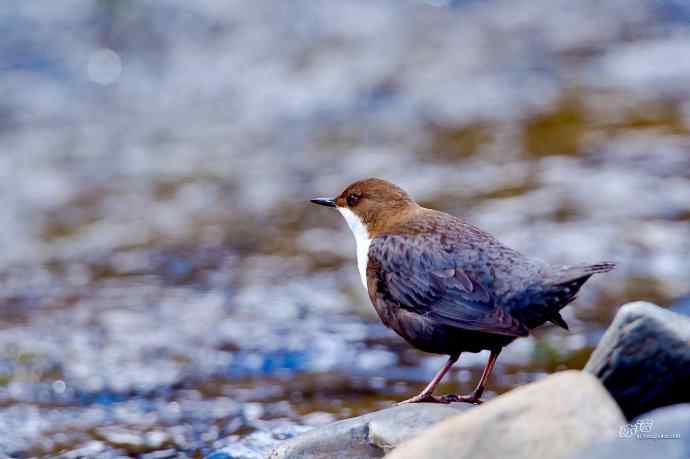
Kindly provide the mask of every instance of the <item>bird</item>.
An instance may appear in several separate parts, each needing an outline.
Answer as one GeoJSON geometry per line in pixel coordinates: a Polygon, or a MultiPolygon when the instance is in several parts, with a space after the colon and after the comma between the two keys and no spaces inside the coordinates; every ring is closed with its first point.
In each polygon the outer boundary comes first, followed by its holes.
{"type": "Polygon", "coordinates": [[[480,405],[487,381],[502,349],[519,337],[528,337],[530,330],[549,322],[568,330],[568,326],[559,311],[574,300],[581,287],[592,275],[611,271],[616,265],[610,262],[564,266],[549,264],[539,259],[526,256],[501,243],[492,235],[458,217],[419,205],[403,189],[383,179],[370,178],[352,183],[336,197],[311,199],[312,203],[337,209],[344,218],[355,238],[357,265],[361,281],[380,320],[412,346],[424,352],[449,356],[447,361],[420,393],[398,404],[425,402],[436,403],[465,402],[480,405]],[[463,352],[477,353],[486,350],[491,354],[474,390],[466,395],[449,394],[438,397],[432,393],[463,352]]]}

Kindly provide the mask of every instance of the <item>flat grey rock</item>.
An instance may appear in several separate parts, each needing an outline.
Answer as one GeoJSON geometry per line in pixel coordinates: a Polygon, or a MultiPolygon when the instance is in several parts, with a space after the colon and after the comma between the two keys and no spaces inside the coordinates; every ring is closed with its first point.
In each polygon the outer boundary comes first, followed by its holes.
{"type": "Polygon", "coordinates": [[[677,403],[690,402],[690,328],[690,318],[661,308],[650,303],[637,302],[623,305],[586,365],[584,370],[598,377],[617,402],[628,419],[632,418],[656,408],[677,403]]]}
{"type": "Polygon", "coordinates": [[[690,458],[690,404],[682,404],[657,409],[642,415],[620,429],[618,437],[605,442],[599,443],[575,455],[570,459],[646,459],[653,458],[676,459],[685,459],[690,458]]]}
{"type": "Polygon", "coordinates": [[[308,432],[283,443],[268,456],[272,459],[296,459],[375,458],[382,457],[401,442],[409,438],[443,420],[474,408],[472,405],[463,404],[440,405],[436,404],[412,404],[393,407],[361,416],[333,423],[308,432]]]}
{"type": "Polygon", "coordinates": [[[443,421],[414,438],[399,445],[390,455],[390,459],[412,459],[423,458],[446,459],[528,459],[546,457],[553,459],[565,458],[602,439],[616,437],[619,428],[625,421],[620,409],[599,381],[590,374],[577,371],[565,371],[550,376],[538,382],[521,387],[487,402],[476,409],[443,421]]]}

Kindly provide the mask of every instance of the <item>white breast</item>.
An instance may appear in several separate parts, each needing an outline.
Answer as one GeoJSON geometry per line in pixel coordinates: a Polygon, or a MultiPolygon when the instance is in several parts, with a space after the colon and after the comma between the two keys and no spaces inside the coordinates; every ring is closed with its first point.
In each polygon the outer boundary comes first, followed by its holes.
{"type": "Polygon", "coordinates": [[[357,264],[363,286],[367,290],[367,280],[366,273],[368,261],[368,253],[371,240],[367,229],[358,216],[347,208],[342,207],[338,207],[339,212],[342,214],[349,226],[354,236],[356,243],[356,248],[357,264]]]}

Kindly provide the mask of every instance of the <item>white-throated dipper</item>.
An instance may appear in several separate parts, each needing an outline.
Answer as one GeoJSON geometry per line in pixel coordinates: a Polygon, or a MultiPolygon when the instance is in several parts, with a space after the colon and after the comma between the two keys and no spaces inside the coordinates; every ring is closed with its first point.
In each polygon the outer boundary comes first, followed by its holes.
{"type": "Polygon", "coordinates": [[[405,191],[385,180],[372,178],[352,183],[338,197],[313,199],[312,203],[336,208],[343,215],[355,237],[359,273],[372,303],[382,322],[415,347],[426,352],[449,355],[449,359],[421,393],[400,403],[425,402],[448,403],[458,401],[481,403],[481,395],[501,349],[518,337],[527,336],[530,330],[548,321],[567,329],[559,310],[574,300],[579,289],[593,274],[607,272],[615,268],[613,263],[567,266],[555,266],[525,256],[501,243],[488,233],[454,216],[418,205],[405,191]],[[490,350],[489,360],[474,391],[468,395],[433,396],[434,389],[462,352],[477,352],[490,350]]]}

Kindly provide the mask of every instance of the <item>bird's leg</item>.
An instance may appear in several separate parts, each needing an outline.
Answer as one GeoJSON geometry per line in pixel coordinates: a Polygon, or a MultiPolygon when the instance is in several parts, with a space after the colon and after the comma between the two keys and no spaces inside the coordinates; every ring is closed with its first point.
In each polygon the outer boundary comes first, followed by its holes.
{"type": "Polygon", "coordinates": [[[459,359],[459,354],[450,355],[447,361],[441,369],[436,374],[422,392],[411,398],[397,403],[398,405],[410,403],[428,402],[433,403],[450,403],[443,397],[437,397],[433,395],[433,391],[451,367],[459,359]]]}
{"type": "Polygon", "coordinates": [[[475,404],[482,404],[481,396],[484,391],[486,382],[494,367],[497,358],[500,352],[500,348],[499,350],[492,350],[488,361],[477,385],[471,394],[467,395],[461,395],[449,394],[442,397],[447,403],[454,402],[465,402],[475,404]]]}

